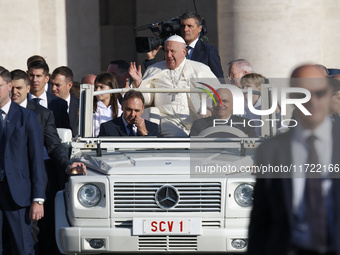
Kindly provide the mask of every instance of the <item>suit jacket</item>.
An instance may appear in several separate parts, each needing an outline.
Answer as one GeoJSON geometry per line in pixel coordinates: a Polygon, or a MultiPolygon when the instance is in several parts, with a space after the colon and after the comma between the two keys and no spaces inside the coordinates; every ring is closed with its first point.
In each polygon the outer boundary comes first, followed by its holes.
{"type": "Polygon", "coordinates": [[[4,166],[7,180],[10,192],[14,201],[18,206],[25,207],[30,206],[33,198],[45,198],[45,187],[43,153],[43,146],[41,134],[41,129],[34,113],[12,102],[7,116],[4,147],[4,159],[4,166]]]}
{"type": "Polygon", "coordinates": [[[216,47],[210,44],[204,42],[200,40],[198,40],[191,56],[191,60],[197,61],[205,64],[208,65],[217,78],[224,78],[223,70],[222,70],[220,58],[216,47]]]}
{"type": "Polygon", "coordinates": [[[70,125],[69,116],[67,112],[68,106],[66,101],[46,91],[48,104],[48,109],[52,110],[55,118],[55,124],[57,128],[63,128],[72,129],[70,125]]]}
{"type": "MultiPolygon", "coordinates": [[[[100,129],[99,136],[126,136],[129,134],[127,134],[125,126],[122,120],[123,116],[121,116],[109,121],[101,124],[100,129]]],[[[159,136],[159,127],[158,125],[147,120],[145,120],[146,129],[148,130],[149,134],[149,136],[159,136]]],[[[141,137],[141,135],[138,131],[137,135],[141,137]]]]}
{"type": "Polygon", "coordinates": [[[70,125],[72,129],[72,136],[75,137],[76,137],[78,133],[79,119],[79,99],[72,96],[71,96],[69,108],[69,115],[70,125]]]}
{"type": "MultiPolygon", "coordinates": [[[[249,136],[250,137],[257,137],[256,133],[254,128],[249,126],[246,119],[239,116],[232,115],[226,125],[230,126],[230,121],[231,119],[233,123],[232,126],[239,129],[249,136]],[[240,123],[240,122],[245,124],[246,125],[240,124],[233,124],[236,123],[240,123]]],[[[191,128],[190,132],[190,136],[195,136],[199,135],[202,131],[210,127],[213,127],[214,121],[214,119],[218,119],[216,117],[212,116],[209,117],[200,119],[194,121],[191,128]]]]}
{"type": "Polygon", "coordinates": [[[50,158],[56,160],[60,164],[63,174],[67,166],[71,163],[64,147],[61,143],[55,124],[55,120],[52,111],[40,105],[39,105],[32,101],[27,101],[27,108],[35,113],[39,123],[41,127],[41,133],[44,145],[50,158]]]}
{"type": "MultiPolygon", "coordinates": [[[[224,79],[224,76],[219,55],[216,47],[210,44],[204,42],[200,40],[198,40],[191,56],[191,60],[195,61],[200,62],[210,67],[211,71],[214,73],[217,78],[221,78],[224,79]]],[[[145,60],[144,65],[146,69],[150,66],[156,63],[155,59],[151,59],[153,60],[146,61],[145,60]]]]}
{"type": "MultiPolygon", "coordinates": [[[[291,235],[293,220],[293,202],[292,178],[257,178],[253,196],[254,201],[249,228],[249,239],[248,254],[259,254],[264,255],[268,254],[286,255],[291,248],[291,235]]],[[[294,132],[292,129],[286,133],[281,134],[265,142],[259,146],[256,156],[256,165],[267,165],[276,166],[280,165],[289,167],[292,163],[291,146],[292,137],[294,132]]],[[[333,178],[332,183],[334,202],[335,228],[336,254],[340,254],[340,242],[338,241],[340,237],[340,178],[333,178]]],[[[333,164],[340,164],[340,144],[339,123],[334,123],[333,126],[333,164]]]]}

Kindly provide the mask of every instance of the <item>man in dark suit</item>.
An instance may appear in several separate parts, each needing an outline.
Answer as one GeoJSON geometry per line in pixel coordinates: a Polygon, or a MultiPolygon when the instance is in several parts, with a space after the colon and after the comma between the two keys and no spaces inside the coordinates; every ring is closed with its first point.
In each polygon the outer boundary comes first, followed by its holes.
{"type": "MultiPolygon", "coordinates": [[[[208,65],[217,78],[221,78],[224,79],[223,70],[222,70],[220,58],[216,47],[210,44],[204,42],[200,39],[200,35],[203,27],[202,24],[203,18],[197,13],[191,12],[187,12],[181,15],[181,35],[185,41],[188,49],[187,58],[208,65]]],[[[148,66],[155,64],[154,58],[158,52],[161,46],[151,52],[147,52],[147,59],[144,63],[146,69],[148,66]]]]}
{"type": "Polygon", "coordinates": [[[198,13],[190,12],[185,12],[181,17],[181,34],[183,38],[186,42],[188,51],[187,58],[196,61],[203,63],[209,66],[211,70],[216,76],[218,78],[224,78],[219,55],[216,47],[210,44],[204,42],[200,39],[200,35],[203,28],[202,23],[203,19],[198,13]]]}
{"type": "MultiPolygon", "coordinates": [[[[46,63],[46,62],[45,58],[39,55],[32,55],[34,56],[30,56],[27,60],[26,65],[27,63],[27,69],[28,71],[29,64],[34,61],[38,60],[42,61],[46,63]]],[[[51,92],[51,90],[50,81],[48,81],[47,83],[46,81],[45,87],[45,91],[47,92],[51,92]]],[[[50,74],[47,75],[50,76],[50,74]]]]}
{"type": "Polygon", "coordinates": [[[73,73],[71,69],[65,66],[57,67],[53,72],[51,76],[52,83],[52,94],[63,99],[67,102],[68,106],[68,111],[70,123],[72,130],[72,137],[76,137],[78,133],[79,119],[79,99],[71,96],[70,91],[73,85],[73,73]]]}
{"type": "Polygon", "coordinates": [[[247,119],[238,116],[232,115],[233,111],[233,98],[230,90],[225,88],[217,89],[217,92],[220,97],[222,105],[216,95],[214,95],[216,103],[213,106],[213,115],[209,117],[205,118],[199,119],[193,122],[190,132],[190,136],[195,136],[199,135],[202,131],[206,129],[214,126],[225,125],[237,128],[242,131],[250,137],[255,137],[257,136],[254,128],[248,125],[247,119]]]}
{"type": "Polygon", "coordinates": [[[34,221],[40,220],[44,215],[44,210],[43,205],[45,197],[43,150],[40,127],[34,113],[19,106],[11,101],[9,96],[11,91],[12,86],[10,73],[5,68],[0,67],[0,154],[0,229],[0,248],[1,254],[3,247],[3,234],[10,239],[10,247],[12,254],[34,254],[33,247],[33,240],[31,234],[31,220],[34,221]],[[4,224],[9,226],[11,232],[3,233],[3,229],[4,224]]]}
{"type": "MultiPolygon", "coordinates": [[[[38,237],[40,254],[51,253],[53,250],[58,251],[54,237],[54,199],[57,191],[62,189],[67,178],[66,173],[70,174],[73,168],[81,168],[83,172],[86,172],[86,168],[84,164],[79,162],[71,162],[66,152],[64,147],[61,143],[55,125],[54,117],[52,111],[42,106],[37,104],[33,101],[28,101],[27,96],[30,89],[29,78],[25,72],[17,69],[11,72],[12,86],[12,101],[34,112],[41,127],[43,143],[50,158],[57,162],[59,167],[55,168],[51,172],[51,168],[45,168],[50,171],[46,171],[47,180],[46,189],[46,203],[44,204],[45,214],[45,218],[41,221],[39,221],[39,235],[38,237]]],[[[36,238],[37,233],[33,232],[33,233],[36,238]]]]}
{"type": "MultiPolygon", "coordinates": [[[[332,122],[329,116],[330,102],[332,91],[322,71],[314,65],[303,65],[294,70],[292,77],[301,79],[291,79],[291,85],[309,90],[311,94],[310,100],[303,104],[303,108],[296,109],[295,116],[298,123],[296,127],[265,142],[258,148],[256,159],[257,166],[285,167],[292,171],[275,173],[267,175],[258,175],[254,191],[254,201],[249,228],[249,239],[248,254],[259,254],[263,255],[282,254],[302,255],[307,254],[340,254],[340,186],[339,171],[334,172],[334,166],[338,171],[340,162],[340,142],[339,125],[338,121],[332,122]],[[309,112],[303,112],[305,108],[309,112]]],[[[301,93],[291,94],[292,98],[300,99],[301,93]]]]}
{"type": "Polygon", "coordinates": [[[144,99],[143,94],[139,92],[134,90],[130,90],[124,95],[122,107],[123,109],[123,114],[119,117],[107,122],[101,124],[99,136],[159,136],[159,127],[158,125],[147,120],[144,120],[141,116],[144,110],[144,99]]]}
{"type": "Polygon", "coordinates": [[[116,77],[118,84],[119,88],[129,88],[129,83],[130,85],[129,78],[129,63],[128,63],[124,60],[114,60],[112,61],[111,61],[107,69],[107,72],[111,73],[116,77]]]}
{"type": "MultiPolygon", "coordinates": [[[[73,168],[78,167],[83,167],[83,170],[86,171],[86,166],[82,163],[72,163],[69,158],[66,152],[64,147],[61,143],[55,124],[53,112],[38,104],[31,100],[27,100],[28,93],[30,90],[29,79],[26,73],[22,70],[16,69],[11,72],[12,86],[12,101],[27,109],[31,110],[35,113],[39,123],[41,127],[43,143],[46,149],[49,156],[57,161],[60,164],[63,174],[67,168],[67,173],[71,174],[73,168]]],[[[60,179],[64,182],[65,177],[60,179]]]]}
{"type": "MultiPolygon", "coordinates": [[[[68,113],[67,111],[68,107],[66,101],[50,93],[45,91],[45,85],[49,80],[49,68],[46,62],[41,60],[34,60],[28,64],[28,74],[30,82],[30,88],[29,99],[34,101],[38,104],[52,111],[55,119],[55,126],[58,128],[62,128],[71,129],[68,113]]],[[[56,192],[56,187],[61,187],[63,184],[59,175],[60,171],[63,167],[60,163],[63,163],[51,158],[50,158],[44,153],[46,173],[47,173],[47,184],[48,190],[53,190],[48,193],[50,198],[54,198],[53,193],[56,192]],[[57,178],[52,177],[53,173],[57,175],[57,178]]],[[[40,242],[45,246],[43,247],[48,247],[50,243],[45,241],[40,242]]],[[[47,205],[48,208],[53,208],[53,200],[49,199],[49,202],[52,202],[52,206],[47,205]]],[[[49,235],[42,235],[42,232],[40,236],[46,237],[49,235]]],[[[47,227],[48,231],[52,228],[47,227]]],[[[54,216],[49,213],[49,216],[54,216]]],[[[49,221],[48,219],[45,221],[49,221]]]]}
{"type": "Polygon", "coordinates": [[[68,107],[66,101],[50,93],[45,91],[45,85],[49,80],[49,68],[46,62],[38,60],[29,63],[28,70],[28,74],[30,81],[30,86],[31,84],[29,99],[32,100],[32,99],[37,101],[37,103],[53,111],[55,119],[55,124],[57,128],[64,128],[71,129],[69,118],[67,111],[68,107]]]}

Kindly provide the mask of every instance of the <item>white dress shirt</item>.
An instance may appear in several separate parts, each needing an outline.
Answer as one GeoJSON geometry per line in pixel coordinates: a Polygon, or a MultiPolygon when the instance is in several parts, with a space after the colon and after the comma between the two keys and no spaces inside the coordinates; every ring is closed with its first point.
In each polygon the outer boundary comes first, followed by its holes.
{"type": "MultiPolygon", "coordinates": [[[[123,116],[122,115],[122,120],[124,124],[126,130],[127,132],[128,137],[130,134],[129,135],[130,130],[127,128],[128,124],[126,120],[125,120],[123,116]]],[[[132,126],[132,131],[133,131],[135,136],[137,135],[138,129],[136,125],[134,123],[132,126]]]]}
{"type": "MultiPolygon", "coordinates": [[[[309,149],[306,140],[313,134],[316,136],[315,145],[316,150],[318,155],[319,163],[327,168],[332,162],[332,150],[333,146],[332,133],[332,120],[328,117],[313,131],[304,128],[298,124],[294,130],[292,144],[292,162],[295,167],[296,165],[296,171],[300,171],[299,166],[307,163],[308,153],[309,149]]],[[[296,178],[293,178],[293,207],[295,212],[297,211],[302,201],[304,193],[305,185],[305,176],[304,172],[300,173],[300,172],[295,174],[296,178]]],[[[327,179],[324,179],[322,185],[323,191],[323,195],[326,196],[331,186],[331,180],[327,179]]],[[[322,172],[323,176],[327,178],[327,173],[322,172]]],[[[321,168],[323,172],[324,168],[321,168]]]]}
{"type": "Polygon", "coordinates": [[[97,137],[99,134],[100,130],[100,126],[101,124],[110,120],[112,120],[112,109],[110,104],[108,107],[103,103],[100,101],[98,101],[97,104],[97,109],[95,113],[93,115],[93,133],[94,137],[97,137]]]}
{"type": "Polygon", "coordinates": [[[64,100],[66,101],[68,106],[67,111],[69,114],[70,100],[70,96],[71,98],[70,93],[67,98],[64,100]]]}
{"type": "MultiPolygon", "coordinates": [[[[46,108],[48,108],[48,104],[46,91],[45,91],[38,97],[41,99],[39,103],[41,105],[45,107],[46,108]]],[[[30,93],[29,92],[29,96],[30,100],[36,98],[37,98],[37,97],[30,93]]]]}
{"type": "Polygon", "coordinates": [[[188,59],[191,59],[193,52],[194,49],[196,44],[199,39],[200,38],[197,38],[186,47],[190,46],[190,50],[189,48],[187,55],[188,53],[188,59]]]}
{"type": "Polygon", "coordinates": [[[27,98],[19,105],[22,107],[27,108],[27,98]]]}
{"type": "Polygon", "coordinates": [[[12,101],[10,99],[9,102],[4,105],[1,109],[3,111],[2,116],[5,123],[7,121],[7,117],[10,107],[12,101]]]}

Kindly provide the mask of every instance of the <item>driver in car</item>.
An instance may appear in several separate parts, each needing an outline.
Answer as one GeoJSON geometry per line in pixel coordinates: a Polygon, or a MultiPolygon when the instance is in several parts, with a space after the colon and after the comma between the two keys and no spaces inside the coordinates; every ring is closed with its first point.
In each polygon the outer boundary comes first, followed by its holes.
{"type": "Polygon", "coordinates": [[[223,88],[217,89],[217,91],[221,99],[222,105],[218,100],[216,95],[214,95],[217,104],[213,105],[213,114],[212,116],[200,119],[194,121],[190,132],[190,136],[197,136],[204,130],[211,127],[215,127],[224,125],[225,126],[230,126],[239,129],[245,133],[249,137],[257,137],[256,133],[254,128],[248,125],[248,120],[239,116],[233,115],[233,99],[232,94],[229,89],[223,88]]]}
{"type": "Polygon", "coordinates": [[[141,117],[144,110],[144,99],[143,94],[139,92],[134,90],[129,90],[124,96],[122,104],[123,112],[121,116],[107,122],[101,124],[100,129],[99,136],[159,136],[159,127],[158,125],[147,120],[145,120],[141,117]]]}

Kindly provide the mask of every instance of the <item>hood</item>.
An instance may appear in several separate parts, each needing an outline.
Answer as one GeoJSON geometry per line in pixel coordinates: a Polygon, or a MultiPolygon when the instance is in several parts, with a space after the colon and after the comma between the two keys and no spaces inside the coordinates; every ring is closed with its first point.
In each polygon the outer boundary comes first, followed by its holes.
{"type": "Polygon", "coordinates": [[[207,169],[218,166],[231,169],[231,167],[233,171],[223,173],[223,176],[239,172],[240,166],[249,166],[253,165],[253,159],[249,156],[241,156],[237,153],[230,151],[197,151],[193,152],[188,150],[146,150],[141,151],[120,151],[103,153],[102,157],[97,157],[94,152],[81,153],[74,158],[75,160],[84,162],[88,168],[107,175],[184,175],[197,174],[197,168],[200,174],[206,174],[207,169]]]}

